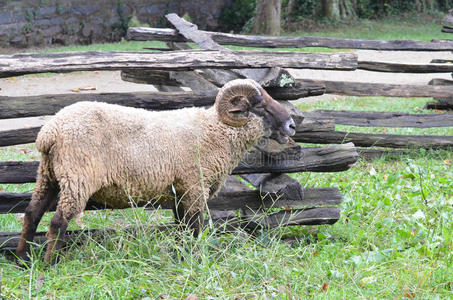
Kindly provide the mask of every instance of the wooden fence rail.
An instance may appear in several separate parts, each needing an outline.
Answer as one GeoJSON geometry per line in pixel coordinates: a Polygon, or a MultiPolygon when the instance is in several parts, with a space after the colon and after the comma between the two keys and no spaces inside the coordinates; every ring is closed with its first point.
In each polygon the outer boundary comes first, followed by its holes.
{"type": "Polygon", "coordinates": [[[317,80],[309,79],[296,79],[297,82],[303,85],[305,84],[312,85],[323,85],[326,89],[326,93],[350,96],[373,96],[396,97],[448,97],[453,95],[453,87],[447,86],[419,85],[384,84],[375,83],[340,81],[317,80]]]}
{"type": "MultiPolygon", "coordinates": [[[[197,93],[191,92],[171,92],[167,93],[159,92],[114,93],[67,94],[58,94],[33,96],[11,97],[0,96],[0,119],[16,118],[49,115],[54,114],[64,107],[80,101],[97,101],[152,110],[162,110],[177,109],[187,107],[209,106],[214,104],[216,93],[197,89],[197,93]]],[[[266,89],[270,95],[276,99],[283,100],[294,100],[309,96],[320,95],[324,93],[325,89],[323,85],[303,85],[299,84],[293,87],[270,87],[266,89]]]]}
{"type": "MultiPolygon", "coordinates": [[[[295,172],[337,172],[349,169],[358,160],[358,154],[353,144],[348,142],[348,144],[336,145],[328,147],[318,148],[303,148],[299,151],[295,153],[284,153],[269,156],[261,152],[254,152],[248,153],[245,157],[233,171],[233,174],[262,173],[267,173],[274,172],[278,173],[295,172]]],[[[38,161],[30,161],[26,162],[20,161],[2,161],[0,164],[0,183],[21,183],[34,182],[36,179],[36,174],[39,163],[38,161]]]]}
{"type": "Polygon", "coordinates": [[[335,124],[369,127],[404,127],[421,128],[444,127],[449,127],[453,126],[453,114],[441,113],[443,114],[412,114],[396,112],[355,111],[345,111],[323,110],[317,110],[309,112],[304,112],[305,117],[313,119],[334,119],[335,124]]]}
{"type": "Polygon", "coordinates": [[[228,52],[220,51],[187,50],[189,51],[176,51],[159,53],[155,52],[74,52],[39,54],[0,55],[0,78],[47,72],[62,72],[108,70],[144,69],[144,68],[160,70],[187,70],[207,68],[218,68],[229,69],[275,67],[282,67],[339,70],[353,70],[357,68],[357,56],[353,53],[311,53],[252,51],[234,51],[228,52]]]}
{"type": "MultiPolygon", "coordinates": [[[[305,188],[301,191],[303,196],[299,199],[289,198],[286,194],[266,193],[261,193],[260,190],[254,190],[231,192],[221,192],[214,198],[208,201],[208,208],[211,210],[217,210],[222,211],[229,210],[248,209],[259,210],[257,209],[280,208],[284,207],[286,208],[311,207],[340,204],[342,200],[341,194],[337,188],[305,188]]],[[[31,199],[31,193],[8,193],[0,192],[0,214],[15,213],[23,213],[31,199]]],[[[172,205],[151,200],[146,200],[133,204],[132,207],[145,207],[148,209],[171,209],[172,205]]],[[[87,205],[86,210],[111,209],[109,207],[90,200],[87,205]]],[[[49,211],[55,211],[55,207],[51,207],[49,211]]]]}
{"type": "Polygon", "coordinates": [[[422,148],[429,149],[453,149],[453,136],[432,136],[410,135],[383,134],[361,133],[357,133],[337,131],[332,131],[330,132],[308,132],[298,133],[293,137],[295,141],[308,143],[331,144],[336,144],[348,142],[351,142],[360,147],[372,147],[374,146],[396,148],[411,148],[418,149],[422,148]]]}
{"type": "MultiPolygon", "coordinates": [[[[201,31],[212,38],[217,43],[223,45],[233,45],[251,47],[286,48],[324,47],[338,49],[357,49],[386,50],[395,51],[399,50],[408,51],[453,51],[453,43],[428,42],[408,40],[401,40],[383,41],[369,40],[347,39],[323,37],[275,37],[253,36],[215,32],[201,31]]],[[[170,42],[192,42],[179,34],[177,30],[171,29],[156,28],[130,27],[127,34],[128,40],[145,41],[150,41],[154,40],[170,42]]]]}

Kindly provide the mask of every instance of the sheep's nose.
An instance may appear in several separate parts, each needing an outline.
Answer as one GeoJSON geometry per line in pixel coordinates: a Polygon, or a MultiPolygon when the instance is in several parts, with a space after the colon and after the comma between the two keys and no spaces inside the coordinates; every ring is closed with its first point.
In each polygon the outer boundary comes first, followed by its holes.
{"type": "Polygon", "coordinates": [[[285,135],[291,136],[295,135],[296,131],[296,126],[294,120],[292,118],[288,118],[290,119],[286,120],[283,126],[283,131],[285,135]]]}

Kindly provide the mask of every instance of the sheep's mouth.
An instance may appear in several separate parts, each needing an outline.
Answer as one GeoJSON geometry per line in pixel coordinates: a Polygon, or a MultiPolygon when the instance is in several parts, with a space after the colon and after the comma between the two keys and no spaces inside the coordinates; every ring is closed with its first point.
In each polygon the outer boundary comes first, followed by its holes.
{"type": "Polygon", "coordinates": [[[277,134],[272,137],[270,138],[272,138],[278,142],[280,144],[287,144],[289,141],[289,136],[281,133],[279,131],[277,134]]]}
{"type": "Polygon", "coordinates": [[[285,144],[289,142],[289,138],[290,136],[294,136],[296,132],[296,127],[295,123],[292,118],[288,118],[290,119],[286,120],[276,134],[274,139],[281,144],[285,144]]]}

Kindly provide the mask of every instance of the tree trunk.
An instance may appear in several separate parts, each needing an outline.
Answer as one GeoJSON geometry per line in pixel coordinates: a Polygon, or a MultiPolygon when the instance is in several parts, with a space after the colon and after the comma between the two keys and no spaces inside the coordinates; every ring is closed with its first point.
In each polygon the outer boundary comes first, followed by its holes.
{"type": "Polygon", "coordinates": [[[338,20],[340,19],[340,15],[339,4],[340,0],[322,0],[322,9],[324,17],[325,17],[332,20],[338,20]]]}
{"type": "Polygon", "coordinates": [[[322,10],[324,17],[333,20],[338,20],[350,18],[355,18],[355,14],[356,0],[322,0],[322,10]]]}
{"type": "Polygon", "coordinates": [[[252,32],[256,34],[279,35],[280,33],[280,27],[281,5],[281,0],[258,0],[256,10],[255,18],[253,27],[252,32]]]}

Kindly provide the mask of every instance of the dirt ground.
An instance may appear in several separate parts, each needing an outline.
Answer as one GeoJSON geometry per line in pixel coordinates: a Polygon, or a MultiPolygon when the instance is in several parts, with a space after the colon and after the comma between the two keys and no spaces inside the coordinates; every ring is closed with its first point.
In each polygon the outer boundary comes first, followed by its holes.
{"type": "MultiPolygon", "coordinates": [[[[0,79],[0,96],[28,96],[46,94],[53,94],[70,93],[76,89],[88,87],[96,87],[91,91],[81,91],[81,93],[124,92],[157,91],[152,85],[136,84],[122,81],[119,72],[101,71],[97,72],[80,72],[64,74],[30,76],[0,79]]],[[[380,83],[409,84],[425,85],[433,78],[453,79],[450,73],[424,74],[390,73],[371,72],[362,70],[352,71],[293,70],[289,71],[297,78],[349,81],[380,83]]],[[[453,54],[448,52],[378,51],[358,50],[357,52],[359,60],[380,61],[406,63],[428,63],[433,59],[453,59],[453,54]]],[[[6,130],[43,124],[49,117],[37,117],[18,119],[0,120],[0,130],[6,130]]],[[[333,96],[331,95],[325,95],[317,97],[304,98],[304,101],[315,101],[333,96]]]]}

